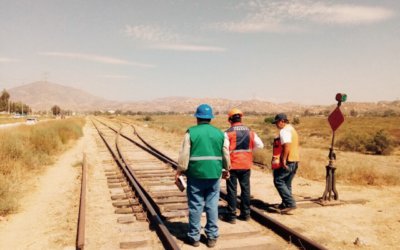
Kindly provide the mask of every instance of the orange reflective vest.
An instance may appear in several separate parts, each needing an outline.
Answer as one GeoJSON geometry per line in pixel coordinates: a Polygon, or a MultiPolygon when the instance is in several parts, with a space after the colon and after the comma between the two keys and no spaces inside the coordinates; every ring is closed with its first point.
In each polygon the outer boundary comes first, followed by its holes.
{"type": "Polygon", "coordinates": [[[273,169],[277,169],[281,167],[282,165],[281,166],[282,160],[281,162],[282,154],[282,143],[281,145],[280,137],[276,137],[278,138],[274,138],[273,145],[273,152],[271,168],[273,169]]]}
{"type": "Polygon", "coordinates": [[[243,169],[251,169],[253,162],[253,153],[252,153],[254,146],[254,132],[249,129],[249,128],[245,126],[240,123],[235,123],[226,131],[230,143],[229,150],[230,151],[231,167],[232,170],[243,169]]]}

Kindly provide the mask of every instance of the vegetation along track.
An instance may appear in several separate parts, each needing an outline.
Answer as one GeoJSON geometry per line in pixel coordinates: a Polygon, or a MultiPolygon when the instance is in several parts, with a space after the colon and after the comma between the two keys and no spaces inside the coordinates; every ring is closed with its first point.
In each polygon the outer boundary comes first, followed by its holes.
{"type": "MultiPolygon", "coordinates": [[[[139,201],[142,207],[146,212],[152,226],[156,230],[165,249],[191,248],[187,245],[184,245],[183,241],[187,227],[187,205],[186,194],[178,190],[174,183],[174,176],[177,163],[147,143],[135,130],[133,126],[123,126],[113,121],[96,120],[97,128],[104,141],[109,142],[107,146],[120,167],[124,170],[124,178],[120,178],[119,181],[129,180],[129,184],[116,184],[130,194],[119,196],[124,200],[113,203],[123,211],[133,211],[139,201]],[[133,187],[133,194],[129,191],[128,186],[133,187]],[[110,146],[114,139],[114,147],[110,146]]],[[[257,208],[252,207],[251,213],[252,221],[239,221],[234,225],[220,221],[220,235],[216,249],[237,249],[245,247],[251,247],[251,249],[289,249],[295,247],[291,243],[303,249],[325,249],[325,248],[267,216],[257,208]]],[[[220,213],[224,212],[226,201],[220,200],[220,213]]],[[[221,189],[221,198],[225,197],[225,192],[221,189]]],[[[204,225],[206,217],[202,216],[202,224],[204,225]]]]}

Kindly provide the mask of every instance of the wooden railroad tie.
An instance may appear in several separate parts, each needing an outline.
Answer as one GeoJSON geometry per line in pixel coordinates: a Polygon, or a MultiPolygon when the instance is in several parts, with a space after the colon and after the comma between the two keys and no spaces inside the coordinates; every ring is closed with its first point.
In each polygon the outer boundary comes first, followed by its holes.
{"type": "Polygon", "coordinates": [[[125,214],[140,213],[142,212],[142,208],[139,206],[130,206],[132,207],[122,208],[117,208],[115,211],[116,214],[125,214]]]}
{"type": "Polygon", "coordinates": [[[127,200],[123,200],[111,203],[114,205],[112,206],[119,207],[128,206],[135,205],[139,205],[139,202],[137,200],[133,199],[125,199],[127,200]]]}
{"type": "Polygon", "coordinates": [[[109,184],[108,187],[111,188],[118,188],[125,187],[128,185],[125,183],[120,183],[116,184],[109,184]]]}
{"type": "Polygon", "coordinates": [[[111,197],[112,200],[118,200],[123,199],[134,198],[135,196],[134,194],[130,192],[130,193],[123,194],[119,194],[113,195],[111,197]]]}
{"type": "Polygon", "coordinates": [[[121,217],[117,219],[117,222],[121,224],[127,224],[135,222],[136,220],[134,216],[123,216],[125,217],[121,217]]]}

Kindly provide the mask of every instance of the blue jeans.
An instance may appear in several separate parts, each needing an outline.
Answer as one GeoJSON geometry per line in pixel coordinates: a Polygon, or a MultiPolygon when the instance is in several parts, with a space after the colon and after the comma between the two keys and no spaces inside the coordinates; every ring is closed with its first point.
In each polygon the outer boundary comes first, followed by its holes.
{"type": "Polygon", "coordinates": [[[206,213],[207,221],[204,229],[205,233],[209,239],[215,239],[219,236],[217,223],[218,221],[218,206],[220,190],[220,179],[198,179],[187,177],[187,191],[189,214],[189,224],[188,237],[195,241],[200,241],[201,221],[201,216],[204,209],[206,213]]]}
{"type": "Polygon", "coordinates": [[[273,171],[274,183],[275,186],[279,194],[282,199],[282,203],[284,207],[296,207],[296,203],[292,195],[292,181],[297,171],[298,166],[298,162],[288,162],[287,164],[288,168],[286,171],[286,169],[282,167],[273,171]]]}
{"type": "Polygon", "coordinates": [[[250,180],[251,170],[230,170],[230,178],[226,180],[227,188],[228,216],[229,219],[236,219],[237,197],[237,184],[238,180],[241,190],[241,198],[240,215],[244,217],[250,216],[250,180]]]}

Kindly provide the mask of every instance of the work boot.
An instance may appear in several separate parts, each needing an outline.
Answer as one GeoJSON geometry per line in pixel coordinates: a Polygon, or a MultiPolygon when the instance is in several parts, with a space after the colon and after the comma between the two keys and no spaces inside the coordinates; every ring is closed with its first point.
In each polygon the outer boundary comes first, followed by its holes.
{"type": "Polygon", "coordinates": [[[292,207],[287,207],[280,210],[280,213],[283,214],[291,214],[290,212],[296,209],[298,207],[294,206],[292,207]]]}
{"type": "Polygon", "coordinates": [[[245,221],[249,221],[250,219],[250,215],[241,215],[237,218],[240,220],[245,221]]]}
{"type": "Polygon", "coordinates": [[[279,203],[281,204],[275,204],[274,203],[273,208],[277,209],[281,209],[279,210],[286,208],[287,206],[283,203],[279,203]]]}
{"type": "Polygon", "coordinates": [[[207,242],[207,247],[211,248],[215,247],[217,240],[218,239],[208,239],[207,242]]]}
{"type": "Polygon", "coordinates": [[[279,204],[278,209],[282,209],[281,210],[285,208],[287,208],[287,207],[284,203],[280,203],[282,204],[279,204]]]}
{"type": "Polygon", "coordinates": [[[224,216],[220,216],[220,218],[221,220],[231,224],[236,224],[236,218],[225,215],[224,216]]]}
{"type": "Polygon", "coordinates": [[[196,241],[192,238],[188,237],[185,239],[185,243],[194,247],[198,247],[200,246],[200,242],[198,241],[196,241]]]}

